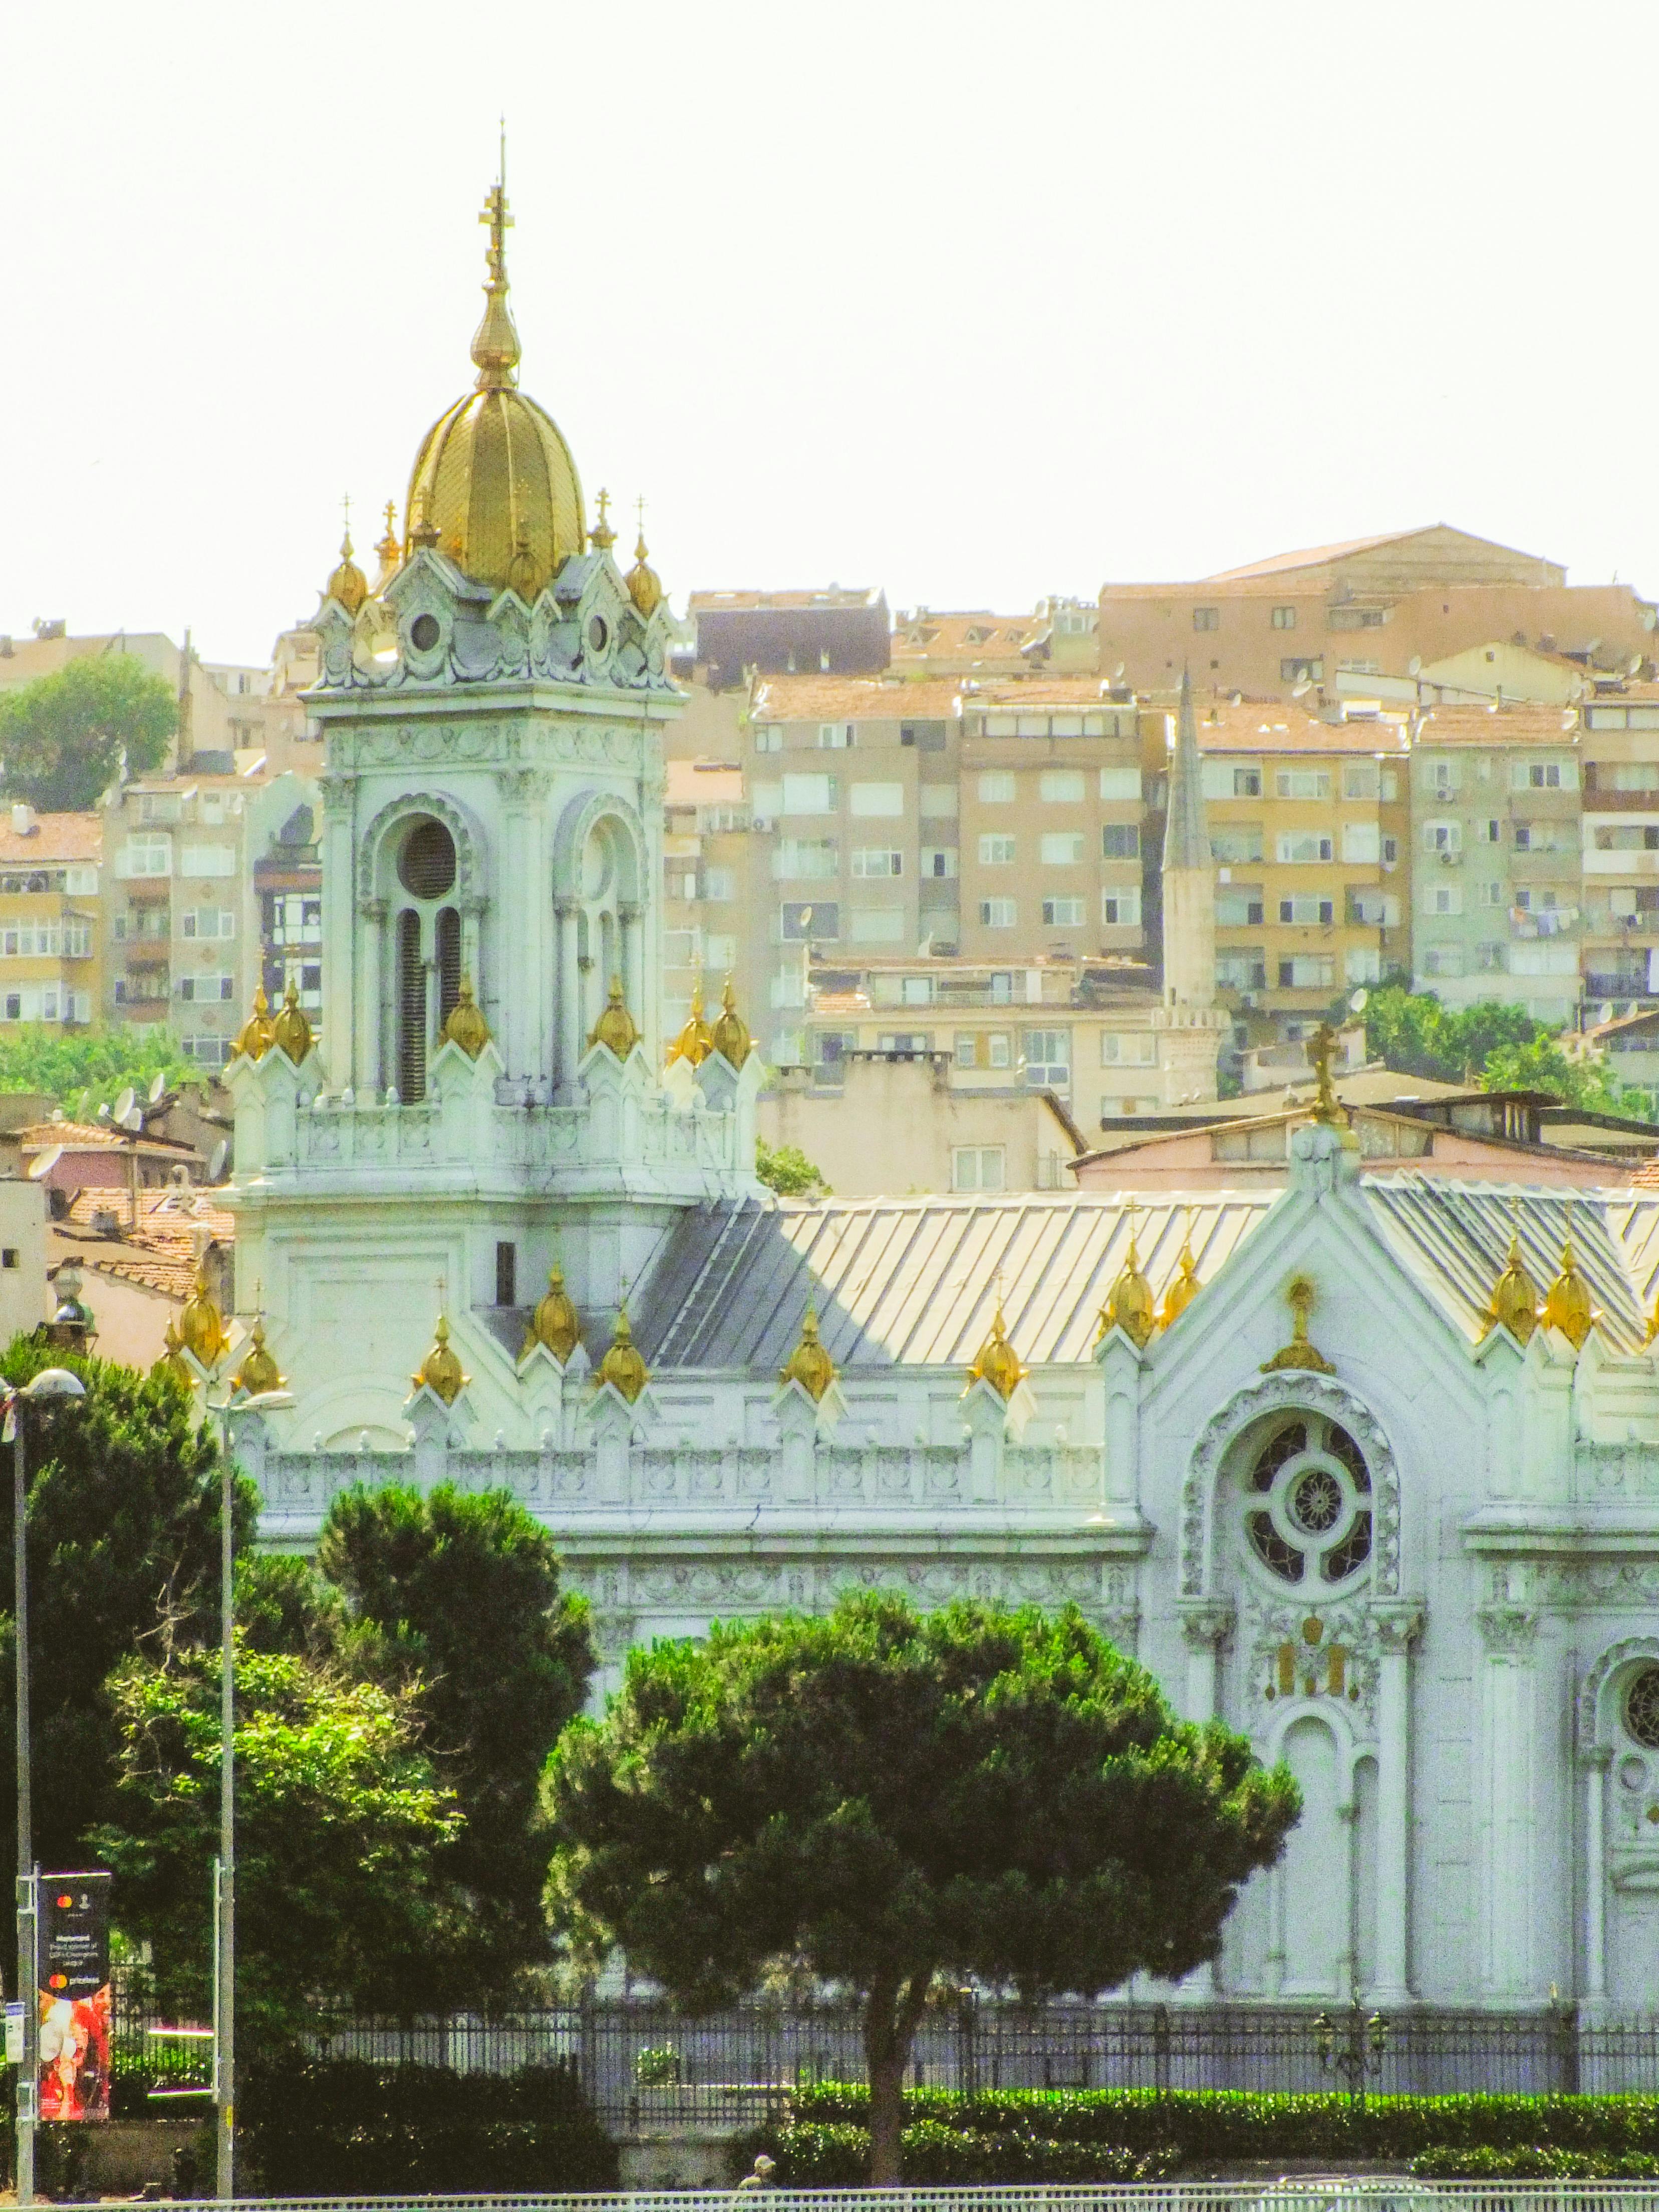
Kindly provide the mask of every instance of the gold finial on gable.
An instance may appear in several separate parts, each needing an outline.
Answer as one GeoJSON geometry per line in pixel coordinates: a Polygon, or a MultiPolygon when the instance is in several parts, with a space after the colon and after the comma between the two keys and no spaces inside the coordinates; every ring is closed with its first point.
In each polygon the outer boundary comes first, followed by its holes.
{"type": "Polygon", "coordinates": [[[781,1382],[798,1382],[815,1403],[820,1403],[838,1373],[836,1364],[821,1341],[817,1317],[814,1305],[809,1301],[804,1315],[799,1340],[780,1375],[781,1382]]]}
{"type": "Polygon", "coordinates": [[[1292,1334],[1291,1341],[1261,1367],[1261,1373],[1299,1370],[1331,1374],[1336,1372],[1332,1364],[1312,1345],[1308,1334],[1308,1319],[1316,1298],[1316,1287],[1311,1277],[1299,1273],[1292,1278],[1284,1294],[1292,1313],[1292,1334]]]}

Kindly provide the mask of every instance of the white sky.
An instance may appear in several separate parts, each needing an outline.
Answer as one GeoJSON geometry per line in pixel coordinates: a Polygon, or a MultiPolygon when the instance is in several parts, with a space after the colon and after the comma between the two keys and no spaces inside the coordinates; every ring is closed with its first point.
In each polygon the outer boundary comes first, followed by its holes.
{"type": "Polygon", "coordinates": [[[525,348],[522,381],[562,424],[589,493],[610,486],[629,550],[634,495],[645,492],[653,558],[678,604],[690,586],[884,583],[891,604],[1024,610],[1045,590],[1092,593],[1104,579],[1193,576],[1277,550],[1443,520],[1566,562],[1575,582],[1622,578],[1658,593],[1652,125],[1659,9],[1576,0],[1066,4],[103,4],[27,0],[5,15],[0,202],[8,277],[0,325],[0,631],[63,615],[75,629],[191,628],[204,658],[265,659],[276,629],[314,607],[349,491],[361,557],[428,422],[468,385],[499,109],[508,115],[513,301],[525,348]]]}

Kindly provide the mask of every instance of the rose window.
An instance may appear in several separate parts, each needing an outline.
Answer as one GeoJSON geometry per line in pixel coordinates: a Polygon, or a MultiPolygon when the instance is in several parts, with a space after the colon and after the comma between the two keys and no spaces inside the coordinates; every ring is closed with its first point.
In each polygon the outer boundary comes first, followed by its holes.
{"type": "MultiPolygon", "coordinates": [[[[1363,1455],[1347,1431],[1327,1417],[1309,1413],[1279,1422],[1256,1448],[1246,1476],[1245,1529],[1255,1557],[1282,1582],[1329,1589],[1346,1583],[1365,1565],[1371,1551],[1373,1507],[1370,1480],[1363,1455]]],[[[1655,1668],[1655,1725],[1659,1730],[1659,1668],[1655,1668]]]]}

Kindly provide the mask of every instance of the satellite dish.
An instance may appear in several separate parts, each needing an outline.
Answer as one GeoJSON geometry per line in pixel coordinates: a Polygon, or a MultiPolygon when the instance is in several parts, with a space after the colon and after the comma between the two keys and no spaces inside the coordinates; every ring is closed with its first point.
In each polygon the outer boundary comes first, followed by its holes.
{"type": "Polygon", "coordinates": [[[1644,656],[1638,653],[1632,657],[1628,664],[1626,673],[1629,678],[1636,678],[1639,676],[1644,663],[1644,656]]]}
{"type": "Polygon", "coordinates": [[[222,1138],[216,1146],[209,1163],[209,1182],[217,1183],[224,1174],[229,1154],[229,1140],[222,1138]]]}
{"type": "Polygon", "coordinates": [[[62,1146],[53,1146],[37,1157],[28,1170],[29,1180],[43,1182],[62,1157],[62,1146]]]}
{"type": "Polygon", "coordinates": [[[143,1116],[141,1109],[135,1104],[122,1116],[118,1117],[121,1126],[130,1133],[139,1133],[143,1130],[143,1116]]]}
{"type": "Polygon", "coordinates": [[[135,1103],[135,1091],[130,1085],[124,1088],[114,1102],[113,1118],[125,1126],[135,1103]]]}
{"type": "Polygon", "coordinates": [[[148,1095],[148,1103],[152,1105],[158,1104],[166,1093],[167,1086],[166,1076],[158,1071],[150,1085],[148,1095]]]}
{"type": "Polygon", "coordinates": [[[100,1124],[108,1123],[112,1119],[111,1109],[107,1101],[100,1103],[97,1110],[96,1121],[100,1124]]]}
{"type": "Polygon", "coordinates": [[[1356,1014],[1363,1013],[1368,1002],[1369,994],[1365,988],[1361,988],[1355,990],[1349,1000],[1350,1011],[1356,1014]]]}
{"type": "Polygon", "coordinates": [[[1420,673],[1422,665],[1421,655],[1413,654],[1408,662],[1408,675],[1414,678],[1420,673]]]}
{"type": "Polygon", "coordinates": [[[1304,678],[1293,685],[1291,690],[1291,698],[1300,698],[1307,694],[1312,688],[1311,680],[1304,678]]]}
{"type": "Polygon", "coordinates": [[[1115,665],[1112,672],[1112,680],[1115,684],[1121,681],[1126,672],[1126,663],[1121,660],[1115,665]]]}

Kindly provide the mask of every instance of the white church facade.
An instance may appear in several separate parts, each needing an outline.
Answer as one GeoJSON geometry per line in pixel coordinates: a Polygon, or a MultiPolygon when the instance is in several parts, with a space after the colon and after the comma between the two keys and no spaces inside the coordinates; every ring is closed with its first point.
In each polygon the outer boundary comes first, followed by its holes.
{"type": "MultiPolygon", "coordinates": [[[[659,1017],[663,726],[679,704],[665,671],[665,609],[643,549],[624,578],[556,429],[517,389],[497,194],[477,386],[434,427],[416,461],[403,563],[376,595],[345,557],[319,616],[324,677],[307,703],[325,732],[324,1030],[314,1038],[298,1007],[255,1011],[234,1064],[238,1307],[262,1324],[293,1405],[239,1417],[239,1450],[263,1494],[263,1541],[303,1549],[341,1488],[388,1480],[507,1487],[555,1533],[572,1583],[589,1593],[610,1680],[629,1644],[776,1607],[821,1607],[853,1585],[1080,1606],[1194,1718],[1219,1717],[1296,1770],[1307,1808],[1284,1863],[1243,1898],[1216,1969],[1182,1999],[1534,2008],[1568,1996],[1595,2016],[1659,2004],[1659,1370],[1648,1327],[1659,1261],[1659,1200],[1643,1193],[1502,1192],[1412,1176],[1367,1179],[1338,1109],[1299,1133],[1291,1188],[1131,1204],[1104,1194],[781,1203],[753,1177],[757,1056],[730,1001],[667,1040],[659,1017]]],[[[1213,927],[1200,816],[1171,797],[1173,897],[1198,954],[1170,953],[1176,998],[1206,1012],[1213,927]]]]}

